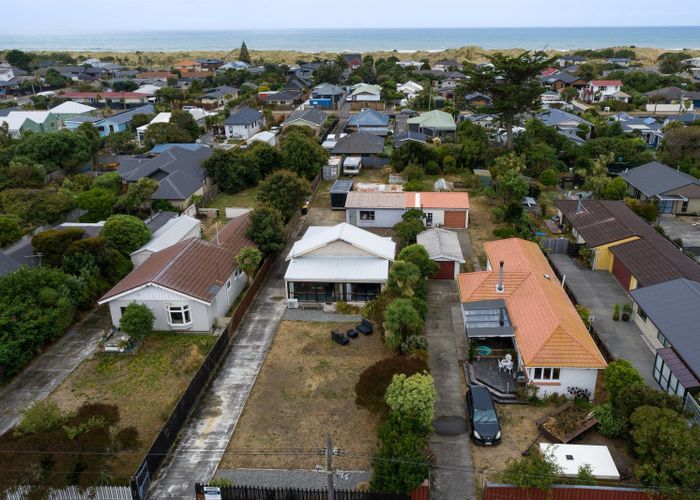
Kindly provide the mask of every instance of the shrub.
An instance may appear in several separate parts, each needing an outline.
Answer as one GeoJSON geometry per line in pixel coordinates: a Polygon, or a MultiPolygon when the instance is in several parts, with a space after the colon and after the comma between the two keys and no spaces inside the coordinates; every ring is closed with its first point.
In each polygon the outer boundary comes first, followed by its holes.
{"type": "Polygon", "coordinates": [[[56,428],[63,422],[64,418],[63,412],[56,403],[50,400],[45,399],[36,401],[30,406],[21,412],[22,416],[20,423],[16,427],[16,433],[25,435],[41,433],[50,431],[56,428]]]}
{"type": "Polygon", "coordinates": [[[429,432],[435,412],[434,405],[436,394],[432,376],[427,373],[417,373],[408,377],[403,374],[394,375],[386,391],[385,398],[387,404],[390,408],[391,414],[396,416],[399,420],[414,422],[419,429],[429,432]]]}
{"type": "Polygon", "coordinates": [[[416,289],[423,279],[419,267],[411,262],[400,260],[396,260],[389,271],[386,287],[389,291],[401,296],[410,297],[414,295],[416,289]]]}
{"type": "Polygon", "coordinates": [[[280,211],[271,207],[262,206],[257,208],[251,213],[246,234],[258,247],[263,254],[270,254],[282,250],[286,243],[286,237],[284,227],[284,218],[280,211]]]}
{"type": "Polygon", "coordinates": [[[152,311],[144,304],[131,303],[126,308],[120,319],[120,330],[137,340],[144,338],[148,334],[152,332],[153,326],[155,319],[152,311]]]}
{"type": "Polygon", "coordinates": [[[409,299],[399,298],[390,303],[385,309],[383,326],[385,334],[385,341],[389,347],[400,350],[402,345],[409,337],[422,334],[423,328],[423,321],[409,299]]]}
{"type": "Polygon", "coordinates": [[[416,357],[399,355],[379,361],[367,368],[361,373],[358,381],[355,386],[356,404],[384,417],[388,416],[389,408],[384,399],[385,392],[395,374],[403,374],[409,376],[426,371],[428,367],[425,361],[416,357]]]}
{"type": "Polygon", "coordinates": [[[591,397],[591,393],[588,389],[570,386],[567,391],[569,397],[575,400],[590,401],[591,397]]]}
{"type": "Polygon", "coordinates": [[[416,354],[422,351],[427,351],[428,345],[427,338],[423,335],[413,335],[415,336],[410,336],[401,344],[400,348],[400,352],[408,354],[416,354]]]}
{"type": "Polygon", "coordinates": [[[558,174],[556,170],[550,168],[543,171],[542,172],[539,177],[540,182],[545,186],[553,186],[557,184],[558,178],[558,174]]]}
{"type": "Polygon", "coordinates": [[[257,197],[258,204],[270,206],[277,209],[284,215],[285,220],[289,220],[300,207],[310,192],[310,186],[307,180],[288,170],[277,170],[266,177],[259,185],[260,188],[257,197]]]}
{"type": "Polygon", "coordinates": [[[637,408],[643,406],[651,406],[664,409],[668,409],[677,413],[683,413],[683,402],[680,397],[656,390],[650,388],[640,383],[625,387],[618,400],[610,400],[617,415],[621,418],[628,420],[637,408]]]}
{"type": "Polygon", "coordinates": [[[32,246],[35,252],[42,255],[42,264],[48,265],[54,267],[61,267],[63,262],[63,258],[70,246],[84,236],[84,230],[80,228],[67,228],[65,229],[54,229],[42,232],[32,237],[32,246]]]}
{"type": "Polygon", "coordinates": [[[418,234],[425,230],[425,226],[422,219],[412,218],[408,218],[394,225],[393,228],[397,242],[400,248],[402,248],[416,243],[416,239],[418,234]]]}
{"type": "Polygon", "coordinates": [[[419,181],[423,178],[425,174],[424,170],[420,167],[416,165],[409,165],[404,169],[402,173],[404,178],[408,181],[419,181]]]}
{"type": "Polygon", "coordinates": [[[579,467],[576,479],[574,484],[581,485],[593,485],[597,484],[596,480],[592,472],[592,468],[588,463],[579,467]]]}
{"type": "MultiPolygon", "coordinates": [[[[425,173],[429,175],[436,175],[440,173],[440,167],[436,161],[432,160],[425,164],[425,173]]],[[[447,160],[450,159],[452,163],[448,163],[452,166],[450,168],[454,169],[456,164],[454,158],[448,156],[443,160],[443,164],[447,170],[448,166],[447,160]]]]}
{"type": "Polygon", "coordinates": [[[511,460],[506,464],[506,468],[502,478],[503,482],[524,488],[534,488],[544,491],[550,490],[552,486],[558,482],[561,471],[552,458],[542,454],[536,447],[530,454],[518,460],[511,460]]]}
{"type": "Polygon", "coordinates": [[[609,363],[605,370],[605,387],[613,406],[619,400],[627,389],[636,384],[643,384],[644,380],[637,370],[633,367],[629,361],[621,359],[609,363]]]}
{"type": "Polygon", "coordinates": [[[132,450],[137,449],[141,442],[139,438],[139,434],[137,429],[133,426],[129,426],[119,430],[115,435],[115,439],[120,449],[132,450]]]}
{"type": "Polygon", "coordinates": [[[126,255],[128,255],[143,245],[151,239],[151,234],[144,222],[136,217],[128,215],[113,215],[107,219],[102,229],[101,234],[105,239],[107,245],[116,249],[126,255]]]}
{"type": "Polygon", "coordinates": [[[421,245],[417,244],[413,244],[405,247],[398,253],[397,260],[410,262],[416,265],[420,270],[423,277],[426,278],[434,274],[439,271],[439,265],[435,262],[431,260],[426,249],[421,245]]]}
{"type": "Polygon", "coordinates": [[[627,421],[616,414],[610,402],[606,402],[594,407],[593,411],[596,418],[599,422],[597,428],[600,433],[604,436],[612,438],[616,437],[620,437],[624,435],[627,429],[627,421]]]}
{"type": "Polygon", "coordinates": [[[426,186],[424,182],[419,180],[413,180],[409,181],[404,181],[403,186],[404,191],[409,192],[422,192],[427,190],[426,186]]]}
{"type": "Polygon", "coordinates": [[[19,226],[19,221],[16,216],[6,215],[0,215],[0,248],[14,242],[22,237],[22,232],[19,226]]]}

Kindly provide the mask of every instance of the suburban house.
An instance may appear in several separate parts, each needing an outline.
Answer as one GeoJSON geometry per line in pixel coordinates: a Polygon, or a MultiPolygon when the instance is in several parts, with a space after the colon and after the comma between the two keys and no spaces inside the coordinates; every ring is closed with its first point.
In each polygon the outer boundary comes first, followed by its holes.
{"type": "Polygon", "coordinates": [[[408,127],[410,131],[419,132],[433,138],[438,137],[456,136],[456,132],[457,126],[453,117],[448,113],[438,110],[421,113],[419,116],[410,118],[407,121],[408,127]]]}
{"type": "Polygon", "coordinates": [[[295,300],[300,302],[331,303],[342,301],[353,303],[362,303],[369,302],[380,293],[387,281],[390,263],[394,261],[396,245],[390,238],[379,236],[346,223],[341,223],[334,226],[310,226],[301,240],[295,242],[286,259],[289,263],[284,279],[288,302],[295,300]]]}
{"type": "Polygon", "coordinates": [[[407,143],[411,142],[415,142],[425,144],[427,140],[427,136],[419,132],[404,131],[406,132],[400,132],[394,133],[393,138],[393,142],[394,148],[400,147],[407,143]]]}
{"type": "Polygon", "coordinates": [[[251,66],[245,62],[239,61],[233,61],[229,62],[223,64],[217,68],[216,72],[224,72],[229,70],[240,71],[246,70],[251,66]]]}
{"type": "Polygon", "coordinates": [[[194,61],[200,65],[201,67],[200,71],[214,71],[224,64],[223,60],[215,58],[201,58],[194,61]]]}
{"type": "Polygon", "coordinates": [[[700,405],[697,400],[700,389],[700,338],[697,334],[697,327],[700,323],[700,282],[681,278],[634,290],[630,294],[634,302],[633,319],[656,350],[656,354],[653,375],[663,390],[683,398],[686,402],[686,409],[696,415],[696,419],[700,418],[700,405]]]}
{"type": "Polygon", "coordinates": [[[309,108],[305,109],[298,109],[291,113],[281,125],[283,128],[291,125],[300,126],[306,126],[314,129],[317,134],[319,134],[323,128],[323,126],[328,115],[326,113],[315,108],[309,108]]]}
{"type": "Polygon", "coordinates": [[[448,60],[441,60],[431,65],[431,69],[435,71],[445,72],[449,71],[453,68],[460,68],[462,65],[457,61],[453,59],[448,60]]]}
{"type": "Polygon", "coordinates": [[[169,220],[152,234],[152,239],[129,255],[135,269],[142,264],[152,255],[181,241],[191,238],[201,238],[201,226],[199,220],[193,217],[186,215],[180,215],[169,220]]]}
{"type": "Polygon", "coordinates": [[[365,108],[384,109],[384,104],[381,100],[381,95],[382,89],[380,85],[360,83],[351,87],[351,91],[346,98],[347,102],[351,102],[351,109],[356,110],[365,108]]]}
{"type": "Polygon", "coordinates": [[[163,200],[182,210],[190,206],[193,195],[208,196],[213,184],[212,180],[208,178],[201,164],[212,155],[212,148],[200,145],[182,145],[176,144],[157,154],[152,153],[144,156],[121,156],[117,157],[119,165],[118,170],[123,180],[128,183],[137,182],[140,178],[148,177],[159,181],[159,187],[152,196],[152,200],[163,200]]]}
{"type": "Polygon", "coordinates": [[[480,108],[492,105],[492,99],[488,95],[478,92],[472,92],[464,96],[465,105],[471,108],[480,108]]]}
{"type": "Polygon", "coordinates": [[[259,111],[247,107],[243,107],[225,119],[223,123],[226,137],[228,139],[238,139],[247,140],[255,134],[260,131],[263,125],[263,114],[259,111]]]}
{"type": "Polygon", "coordinates": [[[201,72],[203,69],[201,63],[195,60],[181,60],[172,65],[172,71],[187,72],[201,72]]]}
{"type": "Polygon", "coordinates": [[[131,123],[135,115],[142,114],[148,115],[156,113],[153,104],[148,104],[141,107],[135,108],[116,114],[93,123],[102,138],[112,134],[129,130],[131,123]]]}
{"type": "Polygon", "coordinates": [[[405,95],[408,100],[411,100],[418,96],[423,90],[424,88],[422,85],[411,80],[401,84],[397,84],[397,91],[405,95]]]}
{"type": "Polygon", "coordinates": [[[692,214],[700,212],[700,180],[690,175],[653,160],[652,162],[623,171],[619,175],[628,183],[628,195],[634,198],[642,200],[653,200],[658,202],[659,212],[663,214],[692,214]]]}
{"type": "Polygon", "coordinates": [[[5,123],[11,136],[18,138],[24,133],[28,131],[35,132],[50,132],[60,130],[62,126],[60,118],[56,115],[49,111],[10,111],[6,116],[0,116],[0,127],[5,123]]]}
{"type": "Polygon", "coordinates": [[[402,221],[402,216],[407,209],[418,209],[423,211],[425,215],[425,224],[429,227],[466,228],[468,224],[469,198],[467,192],[388,192],[384,191],[374,192],[352,191],[347,194],[345,206],[346,210],[346,222],[359,227],[366,227],[389,228],[402,221]]]}
{"type": "Polygon", "coordinates": [[[575,65],[579,65],[587,62],[586,58],[582,56],[576,55],[570,54],[572,55],[564,55],[560,57],[556,60],[556,64],[563,68],[569,66],[575,65]]]}
{"type": "Polygon", "coordinates": [[[66,101],[48,110],[62,121],[64,121],[68,118],[78,116],[92,116],[96,114],[97,108],[80,103],[71,101],[66,101]]]}
{"type": "Polygon", "coordinates": [[[346,63],[349,70],[354,71],[362,66],[363,63],[361,54],[341,54],[346,63]]]}
{"type": "Polygon", "coordinates": [[[326,83],[316,86],[311,92],[310,105],[317,108],[328,109],[335,108],[345,91],[343,88],[333,84],[326,83]]]}
{"type": "Polygon", "coordinates": [[[134,92],[120,92],[107,91],[103,92],[70,92],[61,94],[57,96],[58,98],[98,107],[123,108],[123,109],[141,106],[147,104],[149,96],[147,95],[134,92]]]}
{"type": "Polygon", "coordinates": [[[279,108],[284,108],[289,109],[300,102],[301,102],[302,95],[299,91],[289,90],[283,90],[283,91],[265,94],[261,99],[264,104],[279,108]]]}
{"type": "Polygon", "coordinates": [[[540,76],[541,83],[552,90],[556,91],[560,91],[568,87],[572,87],[579,90],[585,87],[588,82],[580,77],[570,74],[564,71],[555,71],[555,72],[540,76]]]}
{"type": "MultiPolygon", "coordinates": [[[[172,112],[160,112],[150,122],[137,128],[136,133],[137,140],[141,146],[144,142],[146,133],[150,126],[159,123],[169,123],[172,116],[172,112]]],[[[215,113],[210,113],[201,108],[191,107],[186,107],[182,110],[190,114],[199,127],[206,127],[206,117],[215,113]]]]}
{"type": "MultiPolygon", "coordinates": [[[[606,362],[537,243],[515,238],[483,243],[487,258],[487,271],[459,274],[458,281],[466,332],[469,341],[491,352],[497,350],[516,351],[512,361],[512,372],[520,379],[539,388],[539,395],[557,394],[567,395],[570,388],[586,389],[594,397],[598,372],[606,367],[606,362]]],[[[478,380],[483,381],[480,371],[498,360],[494,358],[476,360],[471,366],[478,380]]],[[[501,392],[512,391],[517,381],[511,377],[512,384],[501,392]]]]}
{"type": "Polygon", "coordinates": [[[358,131],[338,138],[332,150],[333,155],[343,155],[347,157],[357,157],[362,158],[364,162],[371,158],[375,160],[378,155],[384,151],[384,139],[380,136],[363,131],[358,131]]]}
{"type": "Polygon", "coordinates": [[[387,136],[389,133],[389,116],[381,112],[371,109],[364,109],[359,113],[351,116],[347,124],[347,128],[356,131],[361,131],[381,136],[387,136]]]}
{"type": "Polygon", "coordinates": [[[629,58],[615,57],[611,57],[613,58],[609,58],[605,61],[609,64],[611,64],[622,67],[629,67],[631,61],[629,58]]]}
{"type": "Polygon", "coordinates": [[[679,278],[686,278],[700,282],[700,265],[685,254],[677,247],[636,214],[621,201],[605,200],[557,200],[556,204],[562,224],[569,226],[578,244],[584,244],[592,251],[591,268],[595,270],[604,270],[612,273],[625,291],[632,290],[679,278]]]}
{"type": "Polygon", "coordinates": [[[619,80],[592,80],[579,92],[579,96],[584,102],[593,104],[610,100],[615,100],[627,103],[632,97],[622,91],[623,82],[619,80]]]}
{"type": "Polygon", "coordinates": [[[560,131],[570,132],[576,134],[580,132],[584,139],[590,138],[590,133],[593,128],[593,124],[577,115],[554,108],[552,108],[537,115],[537,119],[547,126],[553,127],[560,131]]]}
{"type": "Polygon", "coordinates": [[[256,246],[245,235],[249,215],[244,215],[230,221],[219,233],[216,241],[210,242],[194,237],[179,242],[153,254],[117,284],[98,301],[100,305],[109,304],[113,325],[118,326],[123,312],[130,303],[145,304],[155,315],[154,329],[164,331],[182,331],[209,332],[217,319],[225,316],[245,286],[247,278],[235,262],[235,258],[242,248],[256,246]]]}
{"type": "Polygon", "coordinates": [[[216,87],[205,90],[203,94],[200,98],[200,100],[205,109],[212,109],[224,106],[227,100],[234,99],[238,97],[240,89],[226,85],[222,86],[216,87]]]}
{"type": "Polygon", "coordinates": [[[465,261],[457,233],[449,230],[438,228],[433,228],[417,234],[417,243],[423,246],[428,253],[430,259],[439,265],[439,271],[430,277],[430,279],[449,279],[456,280],[460,271],[460,267],[465,261]]]}
{"type": "Polygon", "coordinates": [[[638,136],[642,138],[648,147],[655,149],[659,147],[664,136],[662,124],[658,122],[652,117],[634,117],[627,114],[628,113],[621,112],[610,118],[611,121],[619,123],[624,133],[631,135],[638,136]]]}

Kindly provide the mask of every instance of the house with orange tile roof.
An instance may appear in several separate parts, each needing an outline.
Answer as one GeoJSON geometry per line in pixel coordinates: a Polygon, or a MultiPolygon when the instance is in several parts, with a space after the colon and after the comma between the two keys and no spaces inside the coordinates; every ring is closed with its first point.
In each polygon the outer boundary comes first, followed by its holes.
{"type": "Polygon", "coordinates": [[[185,59],[174,63],[172,67],[173,71],[188,72],[202,72],[202,64],[194,60],[185,59]]]}
{"type": "MultiPolygon", "coordinates": [[[[499,383],[505,381],[506,391],[513,393],[518,381],[534,384],[539,388],[539,395],[556,393],[566,395],[571,388],[586,389],[593,397],[599,370],[606,368],[606,362],[537,243],[515,238],[484,243],[487,260],[487,271],[459,274],[458,282],[466,333],[470,342],[476,343],[480,359],[474,361],[471,368],[477,380],[487,386],[493,378],[499,383]],[[515,351],[511,357],[513,364],[510,369],[500,369],[495,379],[492,372],[497,363],[509,351],[515,351]],[[512,377],[512,383],[508,385],[508,377],[512,377]]],[[[503,384],[496,384],[495,390],[503,392],[503,384]]]]}
{"type": "Polygon", "coordinates": [[[346,199],[346,222],[359,227],[368,227],[389,228],[402,221],[403,213],[410,209],[418,209],[423,211],[425,215],[425,223],[427,227],[440,227],[456,229],[462,229],[468,227],[469,201],[468,192],[410,192],[400,193],[388,191],[380,192],[372,192],[350,191],[346,199]]]}
{"type": "Polygon", "coordinates": [[[235,258],[243,247],[256,247],[245,235],[249,218],[247,214],[232,220],[219,231],[215,239],[209,242],[196,237],[188,238],[153,253],[140,265],[119,282],[98,301],[100,305],[109,304],[113,325],[118,326],[123,312],[129,304],[138,303],[146,305],[155,315],[154,329],[161,331],[209,332],[217,319],[225,316],[245,286],[247,278],[236,263],[235,258]]]}

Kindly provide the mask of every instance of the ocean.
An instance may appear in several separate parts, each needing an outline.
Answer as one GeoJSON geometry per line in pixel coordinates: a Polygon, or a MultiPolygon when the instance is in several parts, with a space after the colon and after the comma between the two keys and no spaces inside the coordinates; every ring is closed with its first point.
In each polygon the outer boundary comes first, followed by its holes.
{"type": "Polygon", "coordinates": [[[343,29],[184,31],[94,32],[12,35],[0,33],[0,49],[75,51],[162,51],[167,52],[199,50],[204,51],[223,51],[238,48],[243,40],[253,50],[294,50],[306,52],[333,51],[389,51],[408,52],[420,50],[435,51],[472,45],[490,49],[522,48],[527,49],[592,49],[619,46],[649,47],[667,49],[687,49],[700,48],[700,26],[682,27],[600,27],[488,28],[343,29]]]}

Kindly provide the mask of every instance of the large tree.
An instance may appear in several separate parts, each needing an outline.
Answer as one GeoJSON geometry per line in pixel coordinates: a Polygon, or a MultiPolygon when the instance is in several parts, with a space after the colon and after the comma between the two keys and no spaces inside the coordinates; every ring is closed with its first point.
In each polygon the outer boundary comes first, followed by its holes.
{"type": "Polygon", "coordinates": [[[151,239],[151,234],[144,222],[136,217],[128,215],[113,215],[107,219],[102,229],[101,234],[106,240],[107,245],[118,250],[127,255],[136,250],[151,239]]]}
{"type": "Polygon", "coordinates": [[[115,192],[101,187],[96,187],[80,193],[76,199],[78,207],[88,212],[80,218],[86,222],[98,222],[106,219],[113,213],[115,203],[117,196],[115,192]]]}
{"type": "Polygon", "coordinates": [[[315,139],[294,131],[295,132],[285,134],[281,142],[281,151],[284,168],[292,171],[305,178],[311,179],[319,173],[321,169],[328,159],[328,154],[315,139]]]}
{"type": "Polygon", "coordinates": [[[263,206],[255,209],[251,214],[248,227],[246,231],[246,236],[252,240],[264,254],[270,254],[282,250],[286,243],[286,237],[284,229],[284,220],[283,216],[278,210],[271,207],[263,206]]]}
{"type": "Polygon", "coordinates": [[[239,51],[238,59],[242,62],[249,64],[251,64],[251,57],[245,41],[243,41],[241,47],[239,51]]]}
{"type": "Polygon", "coordinates": [[[177,143],[191,143],[193,140],[189,132],[172,123],[156,123],[149,126],[146,131],[144,137],[144,141],[147,148],[153,148],[156,144],[177,143]]]}
{"type": "Polygon", "coordinates": [[[539,107],[543,88],[539,79],[540,72],[551,64],[552,60],[542,51],[532,52],[528,51],[516,56],[510,56],[499,52],[488,57],[492,64],[474,68],[469,74],[470,78],[466,85],[469,90],[482,92],[492,97],[492,103],[489,112],[498,116],[500,123],[506,128],[508,149],[513,147],[513,128],[519,121],[519,115],[536,111],[539,107]]]}
{"type": "Polygon", "coordinates": [[[193,142],[199,137],[200,129],[192,115],[188,112],[180,110],[174,110],[171,115],[169,123],[174,125],[187,132],[191,138],[191,142],[193,142]]]}
{"type": "Polygon", "coordinates": [[[289,170],[278,170],[266,177],[259,185],[259,191],[257,197],[257,201],[262,205],[267,205],[277,209],[282,213],[287,221],[293,216],[294,212],[300,208],[303,202],[310,192],[309,182],[289,170]]]}
{"type": "Polygon", "coordinates": [[[203,167],[207,172],[218,184],[221,189],[228,193],[235,193],[240,191],[257,183],[260,177],[260,172],[254,156],[245,153],[238,149],[227,150],[216,149],[211,156],[203,163],[203,167]]]}

